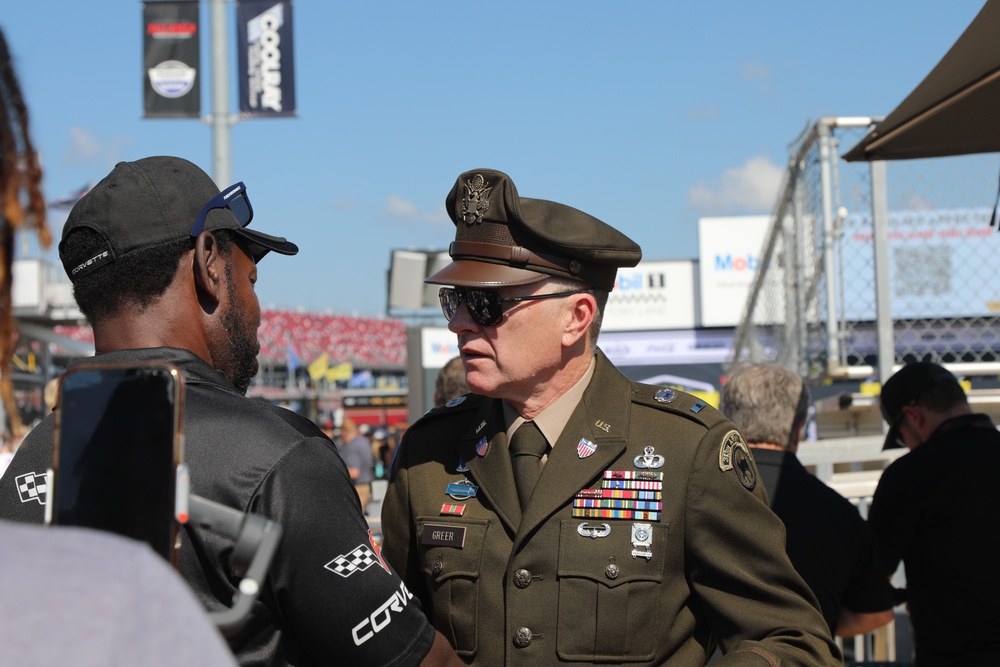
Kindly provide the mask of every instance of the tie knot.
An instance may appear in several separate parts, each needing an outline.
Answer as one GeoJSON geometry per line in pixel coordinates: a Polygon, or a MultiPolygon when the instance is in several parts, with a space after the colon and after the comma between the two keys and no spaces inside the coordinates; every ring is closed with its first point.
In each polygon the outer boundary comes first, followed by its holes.
{"type": "Polygon", "coordinates": [[[529,456],[540,459],[545,452],[548,444],[544,436],[535,423],[529,421],[522,424],[514,433],[510,445],[511,453],[515,456],[529,456]]]}

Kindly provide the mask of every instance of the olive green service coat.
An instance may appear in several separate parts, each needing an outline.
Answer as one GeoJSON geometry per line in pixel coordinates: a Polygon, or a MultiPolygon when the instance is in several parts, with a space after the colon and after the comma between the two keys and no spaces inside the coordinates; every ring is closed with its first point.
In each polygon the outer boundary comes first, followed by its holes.
{"type": "Polygon", "coordinates": [[[532,666],[608,664],[691,666],[705,664],[717,641],[726,655],[717,665],[813,667],[842,664],[812,595],[784,554],[784,527],[768,506],[749,454],[733,467],[733,442],[745,448],[732,423],[694,397],[677,391],[654,397],[659,388],[630,382],[599,352],[594,377],[547,460],[523,517],[517,499],[500,400],[469,395],[463,402],[429,412],[408,430],[397,456],[382,513],[385,556],[420,601],[434,625],[468,663],[485,666],[532,666]],[[580,490],[600,488],[605,470],[638,471],[635,460],[650,445],[664,458],[661,520],[573,518],[573,498],[580,490]],[[467,479],[478,487],[474,496],[457,501],[446,494],[447,485],[467,479]],[[633,527],[637,523],[652,524],[652,541],[634,556],[633,527]],[[596,446],[591,456],[577,450],[582,437],[596,446]],[[457,471],[463,461],[469,471],[457,471]]]}

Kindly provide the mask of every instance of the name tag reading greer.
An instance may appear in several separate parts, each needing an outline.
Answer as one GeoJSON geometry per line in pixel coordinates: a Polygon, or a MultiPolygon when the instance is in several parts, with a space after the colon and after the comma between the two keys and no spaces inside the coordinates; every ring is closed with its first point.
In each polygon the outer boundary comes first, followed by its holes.
{"type": "Polygon", "coordinates": [[[427,545],[446,546],[458,548],[463,548],[466,534],[466,528],[461,526],[428,524],[424,526],[420,544],[427,545]]]}

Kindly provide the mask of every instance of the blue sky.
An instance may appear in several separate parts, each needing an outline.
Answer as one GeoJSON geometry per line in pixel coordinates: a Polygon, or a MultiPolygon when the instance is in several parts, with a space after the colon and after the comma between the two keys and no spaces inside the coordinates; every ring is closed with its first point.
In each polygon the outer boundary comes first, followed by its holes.
{"type": "MultiPolygon", "coordinates": [[[[455,231],[444,211],[444,198],[460,172],[483,166],[508,172],[523,196],[551,199],[577,207],[624,231],[642,246],[645,260],[696,258],[698,218],[705,215],[769,213],[791,143],[808,122],[824,116],[885,116],[921,81],[978,13],[984,0],[843,0],[839,2],[718,0],[435,2],[297,0],[294,5],[297,118],[242,121],[233,128],[233,180],[245,181],[255,209],[254,227],[297,241],[302,251],[294,258],[270,256],[262,262],[258,290],[263,306],[377,316],[386,308],[386,278],[392,248],[446,249],[455,231]]],[[[32,135],[44,159],[46,196],[51,200],[105,176],[116,162],[160,154],[180,155],[211,171],[211,131],[199,120],[142,120],[142,4],[124,0],[8,0],[0,16],[32,114],[32,135]]],[[[207,2],[202,2],[202,113],[211,112],[207,2]]],[[[236,109],[234,6],[229,4],[232,109],[236,109]]],[[[49,222],[57,238],[66,213],[53,211],[49,222]]]]}

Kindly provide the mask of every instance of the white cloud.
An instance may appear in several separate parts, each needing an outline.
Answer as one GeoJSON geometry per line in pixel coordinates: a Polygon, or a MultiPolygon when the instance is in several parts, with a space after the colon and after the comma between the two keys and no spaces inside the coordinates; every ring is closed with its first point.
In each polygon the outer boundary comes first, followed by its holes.
{"type": "Polygon", "coordinates": [[[389,215],[394,218],[411,221],[418,221],[430,224],[438,224],[448,222],[448,217],[443,211],[433,212],[422,212],[415,203],[393,194],[389,194],[384,211],[389,215]]]}
{"type": "Polygon", "coordinates": [[[687,109],[685,113],[686,117],[690,120],[700,121],[705,120],[714,120],[722,116],[720,109],[716,106],[712,105],[705,105],[700,107],[695,107],[687,109]]]}
{"type": "Polygon", "coordinates": [[[67,158],[74,162],[86,162],[100,155],[102,149],[100,141],[89,131],[84,128],[75,126],[70,128],[70,143],[67,158]]]}
{"type": "Polygon", "coordinates": [[[123,159],[128,147],[132,142],[132,138],[122,135],[115,136],[108,140],[104,140],[96,136],[88,129],[74,125],[70,130],[70,137],[66,152],[63,157],[63,162],[71,165],[80,164],[99,164],[103,167],[112,166],[123,159]]]}
{"type": "Polygon", "coordinates": [[[773,77],[773,73],[771,69],[764,65],[762,61],[758,57],[752,61],[744,64],[741,71],[741,79],[748,81],[770,81],[773,77]]]}
{"type": "Polygon", "coordinates": [[[784,169],[764,157],[755,157],[748,160],[741,166],[725,170],[716,184],[698,183],[688,189],[688,204],[701,215],[714,215],[734,213],[768,213],[774,208],[775,202],[782,180],[784,169]]]}

